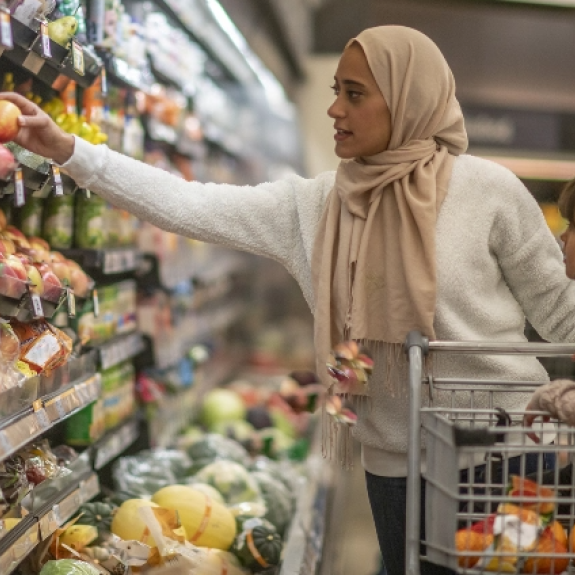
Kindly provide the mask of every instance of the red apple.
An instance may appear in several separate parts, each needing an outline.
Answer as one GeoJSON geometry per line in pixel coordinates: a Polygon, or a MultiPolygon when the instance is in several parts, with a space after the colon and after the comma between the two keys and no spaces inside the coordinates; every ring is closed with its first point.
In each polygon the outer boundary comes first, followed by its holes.
{"type": "MultiPolygon", "coordinates": [[[[12,153],[5,147],[0,145],[0,179],[7,180],[12,174],[16,168],[17,163],[12,153]]],[[[7,224],[4,220],[4,224],[2,228],[7,224]]]]}
{"type": "Polygon", "coordinates": [[[49,262],[50,258],[49,252],[43,249],[37,249],[33,248],[28,251],[30,257],[34,263],[45,263],[49,262]]]}
{"type": "Polygon", "coordinates": [[[10,255],[15,253],[15,245],[13,241],[8,239],[0,239],[0,253],[1,253],[6,256],[10,255]]]}
{"type": "Polygon", "coordinates": [[[5,233],[8,238],[12,240],[20,247],[26,249],[30,249],[30,245],[28,240],[24,234],[19,229],[12,225],[8,225],[6,228],[5,233]]]}
{"type": "Polygon", "coordinates": [[[51,250],[50,255],[51,262],[65,262],[66,260],[65,256],[61,253],[57,251],[52,251],[51,250]]]}
{"type": "Polygon", "coordinates": [[[13,254],[7,257],[5,261],[5,265],[13,269],[18,278],[23,281],[27,281],[27,275],[24,263],[23,264],[22,260],[17,256],[13,254]]]}
{"type": "MultiPolygon", "coordinates": [[[[7,260],[3,260],[0,268],[0,293],[5,296],[19,300],[26,290],[26,285],[19,276],[14,268],[8,264],[7,260]]],[[[18,265],[23,265],[19,262],[18,260],[18,265]]]]}
{"type": "Polygon", "coordinates": [[[41,238],[33,236],[32,236],[28,238],[28,240],[32,249],[33,249],[43,250],[48,252],[50,251],[50,247],[47,241],[41,238]]]}
{"type": "Polygon", "coordinates": [[[43,296],[44,292],[44,282],[40,273],[38,269],[33,265],[27,265],[26,268],[28,280],[31,282],[30,291],[34,294],[39,296],[43,296]]]}
{"type": "Polygon", "coordinates": [[[61,281],[65,285],[71,285],[71,271],[66,261],[61,262],[59,261],[52,261],[51,267],[53,271],[56,275],[61,281]]]}
{"type": "Polygon", "coordinates": [[[71,286],[73,290],[75,295],[82,298],[87,297],[89,290],[91,286],[91,280],[81,269],[73,267],[71,271],[71,286]]]}
{"type": "Polygon", "coordinates": [[[10,102],[5,100],[0,100],[0,142],[5,143],[13,140],[17,136],[19,129],[18,119],[21,115],[21,111],[17,106],[10,102]]]}
{"type": "Polygon", "coordinates": [[[44,298],[50,301],[57,302],[60,297],[62,286],[62,284],[54,272],[48,264],[40,264],[38,267],[44,283],[44,298]]]}

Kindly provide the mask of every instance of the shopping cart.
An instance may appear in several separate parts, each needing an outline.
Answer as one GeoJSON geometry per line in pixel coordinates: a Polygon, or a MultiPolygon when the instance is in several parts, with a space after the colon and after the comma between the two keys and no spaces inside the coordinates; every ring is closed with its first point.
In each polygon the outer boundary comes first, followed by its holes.
{"type": "Polygon", "coordinates": [[[405,346],[409,362],[410,411],[409,418],[406,538],[406,575],[419,575],[422,558],[463,574],[494,573],[575,573],[575,547],[571,554],[568,537],[575,523],[575,474],[569,464],[575,457],[575,429],[557,421],[544,424],[541,416],[531,429],[523,425],[525,410],[503,411],[497,407],[498,393],[532,393],[542,382],[434,378],[424,374],[425,357],[429,354],[445,354],[528,355],[540,357],[572,356],[575,350],[574,344],[457,342],[430,342],[416,332],[409,334],[405,346]],[[422,434],[425,434],[426,523],[424,541],[421,537],[421,460],[422,434]],[[422,407],[423,388],[430,397],[430,407],[422,407]],[[434,406],[433,398],[442,395],[442,407],[434,406]],[[461,395],[469,405],[462,408],[461,395]],[[481,394],[481,408],[475,399],[481,394]],[[547,469],[550,460],[556,463],[547,469]]]}

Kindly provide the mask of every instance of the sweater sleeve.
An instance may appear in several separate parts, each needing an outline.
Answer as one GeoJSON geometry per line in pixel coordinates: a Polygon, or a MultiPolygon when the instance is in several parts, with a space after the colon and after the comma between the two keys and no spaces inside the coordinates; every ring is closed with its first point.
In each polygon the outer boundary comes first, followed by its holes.
{"type": "Polygon", "coordinates": [[[142,219],[170,232],[272,258],[286,265],[292,260],[300,238],[295,189],[310,181],[294,176],[272,183],[266,183],[255,186],[235,186],[224,184],[206,184],[186,181],[160,169],[152,167],[111,150],[105,146],[95,146],[76,137],[74,156],[62,167],[81,187],[89,189],[119,208],[127,210],[142,219]]]}
{"type": "Polygon", "coordinates": [[[504,175],[502,185],[499,189],[503,191],[491,235],[491,248],[497,256],[505,281],[522,308],[528,320],[543,338],[552,342],[575,342],[575,281],[567,278],[560,248],[547,225],[541,210],[532,196],[518,179],[510,173],[504,175]]]}

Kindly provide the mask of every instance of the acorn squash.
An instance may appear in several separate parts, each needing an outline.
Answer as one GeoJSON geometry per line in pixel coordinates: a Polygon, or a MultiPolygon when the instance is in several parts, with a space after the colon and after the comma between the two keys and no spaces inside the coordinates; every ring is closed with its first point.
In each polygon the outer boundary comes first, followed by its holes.
{"type": "Polygon", "coordinates": [[[268,522],[261,519],[255,518],[245,522],[243,526],[243,530],[237,538],[233,548],[236,555],[245,567],[255,572],[259,572],[280,564],[283,545],[282,540],[276,529],[268,522]]]}

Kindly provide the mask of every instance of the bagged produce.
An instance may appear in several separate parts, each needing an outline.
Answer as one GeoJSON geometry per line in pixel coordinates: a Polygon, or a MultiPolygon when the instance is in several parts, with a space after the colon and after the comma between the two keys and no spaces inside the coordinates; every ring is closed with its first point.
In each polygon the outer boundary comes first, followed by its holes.
{"type": "Polygon", "coordinates": [[[226,550],[230,548],[236,535],[236,527],[235,520],[231,512],[222,505],[214,501],[208,496],[188,486],[173,485],[159,490],[152,498],[153,502],[164,508],[174,510],[178,512],[181,522],[185,530],[188,541],[198,546],[216,548],[226,550]]]}
{"type": "Polygon", "coordinates": [[[108,240],[107,229],[104,224],[104,220],[107,210],[107,205],[105,201],[94,194],[89,198],[79,193],[76,206],[75,227],[75,242],[77,247],[87,249],[98,249],[108,246],[108,240]]]}
{"type": "Polygon", "coordinates": [[[280,535],[283,536],[292,519],[293,509],[290,493],[285,486],[267,473],[262,471],[257,471],[252,473],[252,477],[255,479],[266,505],[267,510],[265,517],[277,530],[280,535]]]}
{"type": "Polygon", "coordinates": [[[261,495],[257,483],[245,467],[233,461],[219,460],[208,465],[198,472],[195,477],[198,481],[212,486],[220,492],[228,506],[244,502],[261,500],[261,495]]]}
{"type": "Polygon", "coordinates": [[[126,494],[133,498],[142,498],[151,497],[153,493],[166,486],[177,483],[176,477],[170,468],[161,466],[152,458],[136,456],[122,457],[113,465],[112,472],[113,479],[116,490],[126,494]]]}
{"type": "Polygon", "coordinates": [[[45,200],[43,232],[43,236],[54,249],[67,249],[72,247],[74,212],[74,195],[65,195],[63,196],[53,196],[45,200]]]}
{"type": "Polygon", "coordinates": [[[187,447],[187,453],[192,461],[191,475],[216,460],[227,460],[235,462],[245,466],[249,464],[249,456],[246,450],[237,442],[217,434],[206,434],[187,447]]]}
{"type": "Polygon", "coordinates": [[[100,575],[98,570],[87,562],[74,559],[60,559],[62,560],[49,561],[45,564],[40,573],[40,575],[100,575]]]}

